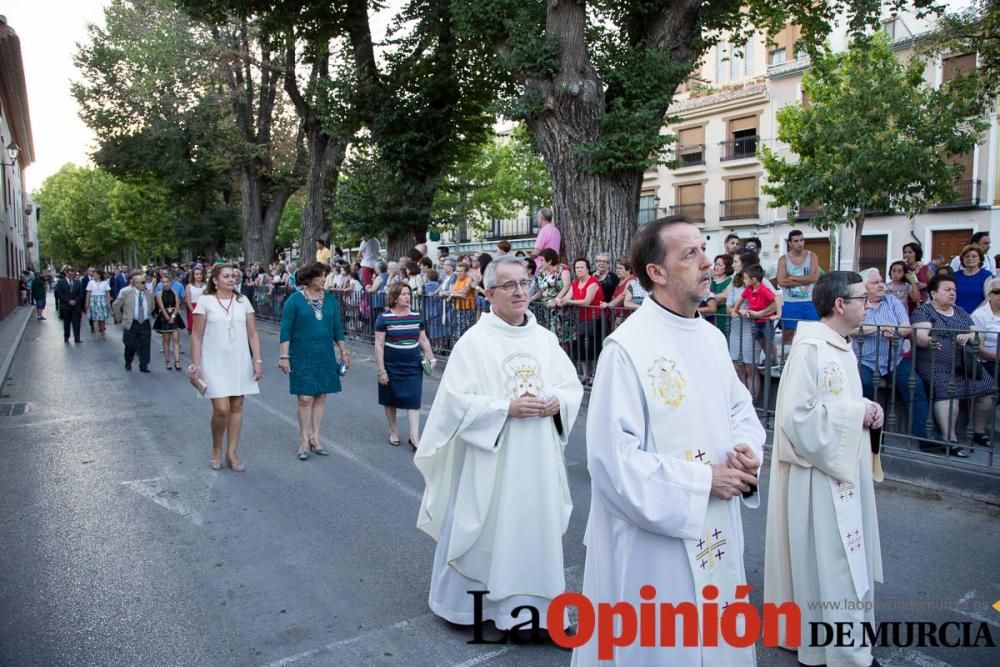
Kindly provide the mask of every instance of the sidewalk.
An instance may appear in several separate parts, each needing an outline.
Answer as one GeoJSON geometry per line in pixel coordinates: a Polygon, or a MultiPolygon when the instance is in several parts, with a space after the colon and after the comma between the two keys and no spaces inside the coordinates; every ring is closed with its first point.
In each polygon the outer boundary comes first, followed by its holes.
{"type": "Polygon", "coordinates": [[[34,308],[30,306],[20,306],[7,317],[0,321],[0,398],[3,394],[3,387],[6,382],[8,373],[28,322],[35,312],[34,308]]]}

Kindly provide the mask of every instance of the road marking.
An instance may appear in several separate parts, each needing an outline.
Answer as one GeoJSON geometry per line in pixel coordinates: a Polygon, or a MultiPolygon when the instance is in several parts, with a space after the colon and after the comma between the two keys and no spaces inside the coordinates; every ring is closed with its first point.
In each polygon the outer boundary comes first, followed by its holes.
{"type": "MultiPolygon", "coordinates": [[[[394,661],[403,664],[438,664],[456,667],[471,667],[481,665],[513,650],[517,646],[508,643],[481,654],[482,646],[467,644],[464,638],[459,642],[455,641],[455,634],[445,622],[429,611],[424,614],[303,652],[268,663],[266,667],[284,667],[322,655],[322,663],[339,665],[374,664],[391,652],[394,661]]],[[[583,564],[576,564],[565,569],[566,591],[579,591],[582,583],[583,564]]],[[[574,608],[570,615],[571,623],[576,623],[574,608]]]]}
{"type": "MultiPolygon", "coordinates": [[[[349,450],[325,437],[321,437],[321,443],[330,451],[356,464],[408,496],[417,500],[421,500],[423,494],[405,483],[389,474],[380,468],[361,458],[349,450]]],[[[289,425],[298,430],[298,422],[290,416],[278,410],[255,396],[249,396],[249,401],[289,425]]]]}
{"type": "Polygon", "coordinates": [[[960,598],[957,605],[962,605],[968,602],[976,597],[976,591],[969,591],[960,598]]]}
{"type": "MultiPolygon", "coordinates": [[[[136,492],[168,510],[174,512],[200,526],[204,522],[199,512],[189,507],[179,492],[173,488],[165,488],[161,477],[122,482],[121,484],[130,488],[136,492]]],[[[171,487],[176,485],[170,484],[171,487]]]]}

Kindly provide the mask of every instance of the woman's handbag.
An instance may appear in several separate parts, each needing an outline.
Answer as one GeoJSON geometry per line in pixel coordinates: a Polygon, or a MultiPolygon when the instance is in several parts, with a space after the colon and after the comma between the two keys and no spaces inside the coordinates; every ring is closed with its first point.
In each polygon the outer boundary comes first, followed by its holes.
{"type": "Polygon", "coordinates": [[[978,379],[981,371],[976,348],[970,344],[964,345],[959,345],[956,341],[956,348],[955,371],[956,377],[963,377],[969,380],[973,380],[978,379]]]}
{"type": "Polygon", "coordinates": [[[433,368],[431,361],[426,357],[421,357],[421,363],[422,369],[425,375],[429,376],[432,374],[433,368]]]}

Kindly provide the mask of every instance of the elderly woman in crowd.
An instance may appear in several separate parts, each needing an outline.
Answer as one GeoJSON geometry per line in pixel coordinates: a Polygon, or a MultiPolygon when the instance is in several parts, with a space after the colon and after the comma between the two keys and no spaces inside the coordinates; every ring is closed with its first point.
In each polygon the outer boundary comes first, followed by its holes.
{"type": "MultiPolygon", "coordinates": [[[[977,366],[965,368],[965,355],[962,348],[975,342],[976,334],[970,330],[973,325],[972,317],[957,303],[956,278],[938,273],[928,283],[930,300],[913,311],[911,321],[916,331],[917,352],[916,357],[916,370],[923,380],[930,384],[934,418],[944,440],[949,443],[958,443],[956,427],[960,399],[973,399],[972,421],[974,434],[972,440],[975,445],[987,445],[989,441],[986,431],[993,409],[993,395],[996,385],[992,377],[977,366]]],[[[952,455],[964,458],[969,454],[964,448],[952,444],[948,449],[952,455]]]]}
{"type": "Polygon", "coordinates": [[[967,313],[972,313],[984,300],[984,286],[986,282],[992,275],[983,265],[985,261],[985,256],[979,245],[971,244],[964,247],[959,256],[961,263],[961,270],[955,272],[954,277],[957,293],[956,304],[961,307],[967,313]]]}
{"type": "Polygon", "coordinates": [[[444,314],[450,323],[453,338],[458,339],[474,322],[475,302],[474,296],[475,292],[470,273],[470,265],[462,260],[457,266],[456,275],[451,288],[446,294],[447,300],[446,309],[451,311],[444,314]]]}
{"type": "Polygon", "coordinates": [[[377,371],[379,404],[383,406],[388,424],[389,444],[399,447],[400,441],[396,416],[398,409],[406,410],[409,426],[408,442],[414,452],[418,448],[423,371],[423,361],[425,357],[432,369],[436,362],[420,314],[413,312],[410,306],[412,294],[407,283],[397,282],[390,286],[387,292],[387,311],[379,314],[375,326],[375,360],[377,371]]]}
{"type": "Polygon", "coordinates": [[[989,278],[985,285],[986,301],[978,308],[971,315],[976,331],[980,332],[981,344],[979,351],[984,367],[994,380],[998,380],[998,337],[1000,337],[1000,278],[989,278]]]}
{"type": "Polygon", "coordinates": [[[559,309],[557,301],[571,290],[572,281],[568,267],[561,263],[558,253],[553,248],[544,248],[539,256],[543,259],[540,268],[536,273],[536,280],[538,287],[537,297],[545,308],[539,323],[553,332],[565,349],[577,339],[576,315],[575,310],[559,309]]]}
{"type": "Polygon", "coordinates": [[[219,470],[225,461],[233,471],[244,471],[244,463],[238,458],[237,449],[241,428],[245,395],[259,393],[258,381],[263,375],[260,340],[256,327],[253,307],[247,299],[235,291],[236,281],[234,268],[223,263],[213,267],[194,313],[191,346],[192,363],[187,370],[191,381],[212,403],[211,431],[212,437],[211,469],[219,470]],[[225,460],[221,449],[224,436],[228,439],[225,460]]]}
{"type": "MultiPolygon", "coordinates": [[[[855,351],[858,359],[863,395],[870,400],[876,401],[875,378],[880,378],[882,386],[894,388],[895,397],[903,400],[909,408],[911,424],[909,432],[921,441],[927,437],[926,426],[929,408],[923,381],[914,382],[911,398],[910,380],[912,372],[912,363],[910,358],[904,354],[904,342],[911,332],[910,322],[906,305],[909,295],[904,293],[902,300],[889,293],[879,271],[873,268],[863,272],[867,299],[867,308],[864,322],[860,333],[854,337],[855,351]]],[[[888,415],[891,392],[887,393],[881,402],[888,415]]]]}
{"type": "Polygon", "coordinates": [[[309,458],[310,453],[324,456],[329,453],[321,444],[320,430],[325,410],[325,395],[342,391],[337,359],[334,353],[334,345],[339,349],[341,362],[350,367],[350,356],[346,349],[338,299],[323,288],[329,265],[316,261],[298,270],[297,281],[303,288],[287,298],[281,317],[279,364],[281,371],[289,376],[289,392],[297,397],[297,415],[300,431],[298,458],[303,461],[309,458]]]}
{"type": "Polygon", "coordinates": [[[610,300],[605,301],[601,307],[611,314],[611,329],[616,328],[630,312],[623,305],[627,295],[626,293],[631,283],[638,281],[632,272],[630,258],[622,257],[616,263],[616,273],[618,281],[610,300]]]}
{"type": "Polygon", "coordinates": [[[616,289],[620,279],[616,273],[611,271],[612,266],[610,255],[605,253],[601,253],[595,256],[595,270],[593,275],[597,279],[603,294],[603,302],[611,301],[614,297],[616,289]]]}

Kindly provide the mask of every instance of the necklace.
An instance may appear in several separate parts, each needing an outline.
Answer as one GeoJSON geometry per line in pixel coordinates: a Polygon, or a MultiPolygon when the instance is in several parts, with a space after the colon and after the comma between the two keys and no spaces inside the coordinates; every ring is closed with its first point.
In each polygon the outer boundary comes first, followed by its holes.
{"type": "Polygon", "coordinates": [[[320,297],[315,299],[307,295],[307,293],[303,290],[303,296],[305,296],[308,304],[314,312],[315,319],[319,321],[323,320],[323,312],[322,314],[325,294],[321,293],[320,297]]]}
{"type": "Polygon", "coordinates": [[[236,340],[236,336],[232,321],[232,306],[235,300],[235,294],[230,297],[228,305],[224,305],[216,292],[216,299],[220,306],[224,311],[228,338],[231,342],[236,340]]]}

